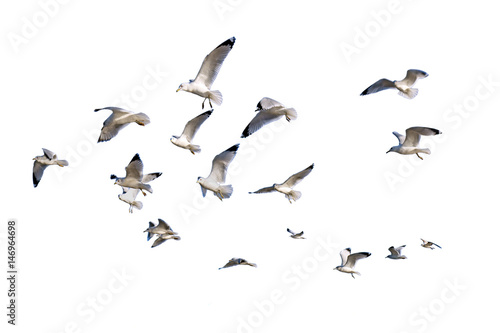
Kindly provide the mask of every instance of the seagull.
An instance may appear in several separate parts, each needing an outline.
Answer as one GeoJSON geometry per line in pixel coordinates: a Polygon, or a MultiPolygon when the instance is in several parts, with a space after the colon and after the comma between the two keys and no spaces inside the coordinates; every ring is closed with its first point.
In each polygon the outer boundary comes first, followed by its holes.
{"type": "Polygon", "coordinates": [[[93,111],[96,112],[102,110],[109,110],[113,113],[104,121],[98,141],[98,143],[101,142],[108,141],[118,134],[119,131],[131,123],[135,122],[141,126],[144,126],[150,123],[150,119],[146,114],[142,113],[134,113],[125,109],[117,107],[107,107],[103,108],[99,108],[93,111]]]}
{"type": "Polygon", "coordinates": [[[42,148],[44,155],[36,156],[33,160],[35,161],[33,165],[33,184],[36,189],[43,175],[45,168],[50,165],[57,165],[61,167],[68,166],[68,162],[65,160],[58,160],[57,155],[52,152],[48,149],[42,148]]]}
{"type": "Polygon", "coordinates": [[[420,153],[430,154],[431,153],[430,149],[426,148],[417,148],[419,143],[421,135],[430,136],[441,134],[443,133],[438,130],[433,128],[423,127],[412,127],[407,129],[406,130],[406,136],[400,134],[394,131],[393,134],[397,137],[399,141],[399,145],[391,147],[386,153],[395,152],[406,155],[412,154],[416,154],[419,159],[424,160],[419,154],[420,153]]]}
{"type": "Polygon", "coordinates": [[[191,142],[201,125],[209,118],[213,111],[213,109],[203,113],[192,119],[186,124],[184,129],[180,137],[174,135],[170,140],[173,144],[179,147],[190,150],[193,155],[197,153],[201,152],[200,146],[191,144],[191,142]]]}
{"type": "Polygon", "coordinates": [[[167,240],[169,239],[173,239],[177,240],[177,241],[181,239],[180,236],[176,235],[164,234],[160,234],[155,240],[151,248],[153,248],[163,243],[167,240]]]}
{"type": "Polygon", "coordinates": [[[267,124],[275,121],[284,115],[288,122],[297,118],[297,111],[293,108],[287,108],[283,105],[275,100],[267,97],[263,97],[259,102],[255,111],[260,111],[251,121],[244,130],[240,138],[245,138],[249,136],[254,133],[262,127],[267,124]]]}
{"type": "Polygon", "coordinates": [[[351,250],[350,248],[346,248],[340,252],[341,259],[342,261],[341,265],[333,269],[336,270],[346,273],[349,273],[354,278],[354,274],[361,275],[360,273],[354,270],[354,267],[358,259],[363,259],[368,257],[372,254],[368,252],[360,252],[352,254],[351,255],[351,250]]]}
{"type": "Polygon", "coordinates": [[[293,199],[295,201],[301,197],[301,191],[294,191],[293,187],[299,183],[311,172],[314,167],[314,163],[305,169],[289,177],[284,183],[280,184],[276,184],[276,183],[269,187],[262,188],[254,192],[249,192],[250,194],[255,193],[257,194],[262,193],[268,193],[276,191],[283,193],[291,204],[293,199]]]}
{"type": "Polygon", "coordinates": [[[236,144],[219,154],[215,156],[212,162],[212,168],[208,178],[198,177],[197,183],[199,183],[201,187],[203,197],[205,197],[207,190],[211,190],[214,194],[216,196],[222,201],[222,199],[228,198],[232,195],[233,189],[231,185],[222,185],[225,181],[228,166],[233,160],[239,147],[239,144],[236,144]]]}
{"type": "Polygon", "coordinates": [[[257,265],[253,263],[250,263],[244,259],[240,258],[233,258],[229,260],[223,267],[219,268],[219,270],[225,268],[231,267],[239,265],[248,265],[253,267],[257,267],[257,265]]]}
{"type": "Polygon", "coordinates": [[[302,231],[298,233],[293,232],[293,231],[288,228],[287,227],[287,231],[292,234],[290,237],[296,239],[304,239],[306,238],[302,237],[304,233],[303,231],[302,231]]]}
{"type": "Polygon", "coordinates": [[[168,224],[163,220],[159,218],[156,227],[153,222],[149,222],[149,227],[143,232],[148,232],[147,237],[148,242],[152,238],[154,234],[158,235],[152,246],[152,248],[157,246],[161,244],[167,240],[170,239],[180,240],[181,239],[177,232],[174,232],[168,224]]]}
{"type": "Polygon", "coordinates": [[[204,102],[208,99],[211,108],[213,100],[216,105],[221,105],[222,101],[222,94],[217,90],[210,90],[212,85],[216,78],[222,64],[234,45],[235,41],[235,37],[231,37],[222,43],[206,56],[198,73],[195,79],[181,84],[176,91],[183,90],[204,97],[202,104],[202,110],[204,107],[204,102]]]}
{"type": "Polygon", "coordinates": [[[362,92],[361,96],[373,93],[387,89],[395,88],[399,90],[398,94],[406,98],[411,99],[417,96],[418,92],[418,88],[412,88],[412,87],[418,79],[427,77],[429,75],[425,72],[420,70],[415,69],[411,69],[407,71],[406,77],[400,81],[391,81],[387,79],[381,79],[376,82],[362,92]]]}
{"type": "Polygon", "coordinates": [[[386,257],[386,258],[393,259],[406,259],[408,258],[404,255],[401,255],[401,253],[402,249],[407,245],[403,245],[396,248],[393,247],[395,246],[391,246],[388,250],[389,250],[391,254],[387,256],[386,257]]]}
{"type": "Polygon", "coordinates": [[[144,197],[146,194],[143,190],[153,193],[150,185],[143,183],[143,164],[139,156],[139,154],[135,154],[131,161],[125,169],[126,171],[126,177],[120,178],[113,174],[110,177],[110,179],[115,179],[115,184],[124,187],[139,189],[143,193],[144,197]]]}
{"type": "MultiPolygon", "coordinates": [[[[135,200],[140,190],[134,188],[122,187],[123,193],[118,195],[119,199],[129,204],[129,212],[133,214],[133,209],[134,207],[141,210],[143,206],[142,202],[135,200]]],[[[161,176],[162,174],[160,171],[155,173],[151,173],[143,176],[142,183],[148,183],[153,180],[161,176]]]]}
{"type": "Polygon", "coordinates": [[[434,249],[434,245],[435,246],[439,248],[440,248],[442,247],[432,242],[428,241],[425,240],[421,238],[421,239],[423,243],[423,244],[420,245],[425,248],[430,248],[432,250],[434,249]]]}

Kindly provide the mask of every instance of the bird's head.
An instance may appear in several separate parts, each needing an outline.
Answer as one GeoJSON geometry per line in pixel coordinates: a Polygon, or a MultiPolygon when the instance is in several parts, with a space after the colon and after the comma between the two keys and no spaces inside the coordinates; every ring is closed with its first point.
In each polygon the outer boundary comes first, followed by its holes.
{"type": "Polygon", "coordinates": [[[201,184],[204,178],[202,177],[198,177],[197,179],[197,183],[201,184]]]}
{"type": "Polygon", "coordinates": [[[394,146],[390,148],[386,153],[392,152],[396,151],[396,150],[398,146],[394,146]]]}
{"type": "Polygon", "coordinates": [[[333,269],[334,270],[340,270],[338,269],[342,266],[338,266],[333,269]]]}
{"type": "Polygon", "coordinates": [[[174,143],[178,140],[176,139],[179,139],[179,137],[174,135],[170,138],[170,140],[173,144],[174,143]]]}
{"type": "Polygon", "coordinates": [[[181,83],[176,91],[177,92],[181,91],[182,90],[186,91],[184,90],[186,90],[187,83],[182,83],[182,85],[181,83]]]}

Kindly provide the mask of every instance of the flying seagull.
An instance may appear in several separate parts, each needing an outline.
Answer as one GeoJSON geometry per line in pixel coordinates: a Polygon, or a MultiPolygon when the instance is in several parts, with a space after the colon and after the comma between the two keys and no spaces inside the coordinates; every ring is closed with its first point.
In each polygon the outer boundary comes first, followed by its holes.
{"type": "Polygon", "coordinates": [[[183,83],[178,87],[177,92],[183,90],[204,97],[202,104],[202,108],[203,110],[205,100],[209,100],[210,107],[212,107],[212,101],[219,106],[222,102],[222,94],[217,90],[210,90],[212,85],[216,78],[222,64],[234,45],[235,41],[235,37],[232,37],[222,43],[206,56],[200,69],[195,79],[188,82],[183,83]]]}
{"type": "Polygon", "coordinates": [[[244,259],[240,258],[231,258],[224,266],[219,268],[219,270],[225,268],[231,267],[239,265],[248,265],[253,267],[257,267],[257,265],[253,263],[250,263],[244,259]]]}
{"type": "Polygon", "coordinates": [[[186,124],[184,129],[180,137],[174,135],[170,140],[173,144],[179,147],[190,150],[192,154],[201,152],[200,146],[192,144],[191,142],[201,125],[209,118],[213,111],[213,109],[203,113],[192,119],[186,124]]]}
{"type": "Polygon", "coordinates": [[[150,119],[146,114],[142,113],[134,113],[125,109],[117,107],[107,107],[103,108],[99,108],[93,111],[96,112],[102,110],[109,110],[113,113],[104,121],[98,141],[98,143],[101,142],[108,141],[118,134],[119,131],[131,123],[135,122],[141,126],[144,126],[150,123],[150,119]]]}
{"type": "Polygon", "coordinates": [[[393,134],[397,137],[399,141],[399,145],[391,147],[386,153],[395,152],[406,155],[415,154],[422,160],[424,159],[418,154],[421,153],[429,154],[431,153],[430,149],[426,148],[418,148],[419,141],[422,135],[427,136],[431,136],[435,135],[442,134],[442,132],[438,130],[433,128],[423,127],[412,127],[407,129],[406,130],[406,136],[400,134],[394,131],[393,134]]]}
{"type": "Polygon", "coordinates": [[[275,100],[265,97],[258,102],[256,111],[258,111],[257,115],[254,117],[244,130],[240,138],[245,138],[249,136],[254,133],[262,127],[267,124],[275,121],[284,115],[288,122],[297,118],[297,111],[293,108],[287,108],[283,105],[275,100]]]}
{"type": "Polygon", "coordinates": [[[368,257],[372,254],[368,252],[360,252],[351,254],[351,248],[346,248],[340,252],[342,262],[340,266],[335,267],[334,269],[345,273],[349,273],[354,278],[354,274],[361,275],[360,273],[354,270],[355,265],[358,259],[363,259],[368,257]]]}
{"type": "Polygon", "coordinates": [[[406,98],[411,99],[417,96],[418,92],[418,88],[412,88],[412,87],[418,79],[427,77],[429,75],[425,72],[420,70],[415,69],[411,69],[407,71],[406,77],[400,81],[391,81],[387,79],[381,79],[376,82],[370,86],[361,93],[361,96],[369,94],[388,89],[394,88],[398,90],[398,94],[406,98]]]}
{"type": "MultiPolygon", "coordinates": [[[[119,199],[129,204],[129,212],[133,214],[133,208],[140,210],[144,207],[141,201],[136,201],[137,196],[141,189],[130,188],[126,187],[122,187],[123,193],[118,195],[119,199]]],[[[142,183],[148,183],[153,180],[161,176],[162,174],[160,171],[155,173],[151,173],[143,176],[142,183]]]]}
{"type": "Polygon", "coordinates": [[[122,187],[126,187],[131,188],[138,189],[142,192],[144,196],[146,195],[145,190],[151,193],[154,193],[150,185],[143,182],[143,163],[140,158],[139,154],[135,154],[131,161],[125,169],[126,171],[126,175],[127,176],[120,178],[113,174],[110,177],[110,179],[115,179],[115,184],[116,184],[122,187]]]}
{"type": "Polygon", "coordinates": [[[298,233],[293,232],[293,231],[288,228],[287,227],[287,232],[291,233],[292,235],[289,237],[296,239],[306,239],[303,236],[304,232],[302,231],[298,233]]]}
{"type": "Polygon", "coordinates": [[[442,247],[432,242],[428,241],[425,240],[421,238],[421,239],[423,243],[423,244],[420,245],[425,248],[429,248],[433,250],[435,247],[433,246],[439,247],[437,248],[441,248],[442,247]]]}
{"type": "Polygon", "coordinates": [[[396,248],[393,247],[395,246],[391,246],[388,250],[389,250],[391,254],[387,256],[386,257],[386,258],[393,259],[406,259],[408,258],[404,255],[401,255],[401,253],[402,249],[407,245],[403,245],[396,248]]]}
{"type": "Polygon", "coordinates": [[[255,193],[257,194],[262,193],[268,193],[276,191],[284,194],[291,204],[293,199],[295,201],[301,197],[301,192],[293,190],[293,187],[299,183],[311,172],[314,167],[314,163],[305,169],[289,177],[284,183],[280,184],[276,183],[269,187],[265,187],[258,190],[254,192],[249,192],[250,194],[255,193]]]}
{"type": "Polygon", "coordinates": [[[181,240],[180,236],[178,236],[177,232],[174,232],[170,226],[163,220],[159,218],[156,227],[153,222],[149,222],[149,227],[143,232],[148,232],[147,237],[148,242],[156,233],[157,237],[152,246],[152,248],[157,246],[169,239],[181,240]]]}
{"type": "Polygon", "coordinates": [[[52,165],[57,165],[61,167],[68,166],[68,162],[65,160],[58,160],[57,155],[52,152],[48,149],[42,148],[44,155],[36,156],[33,160],[35,161],[33,165],[33,184],[36,189],[40,181],[47,166],[52,165]]]}
{"type": "Polygon", "coordinates": [[[203,197],[205,197],[207,190],[211,190],[214,194],[216,196],[222,201],[222,199],[228,198],[232,195],[233,189],[231,185],[223,185],[225,182],[227,171],[228,166],[233,160],[239,147],[239,144],[236,144],[219,154],[215,156],[212,162],[212,168],[208,178],[198,177],[197,183],[199,183],[201,187],[203,197]]]}

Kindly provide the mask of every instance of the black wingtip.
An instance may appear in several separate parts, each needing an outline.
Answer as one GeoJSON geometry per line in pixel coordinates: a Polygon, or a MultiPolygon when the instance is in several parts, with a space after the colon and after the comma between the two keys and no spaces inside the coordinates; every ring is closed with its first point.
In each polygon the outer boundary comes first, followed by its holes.
{"type": "Polygon", "coordinates": [[[238,144],[240,143],[236,144],[227,149],[227,151],[237,151],[239,147],[240,144],[238,144]]]}
{"type": "Polygon", "coordinates": [[[235,41],[235,37],[232,37],[228,39],[219,45],[218,47],[226,46],[227,45],[232,49],[233,45],[234,47],[235,41]]]}
{"type": "Polygon", "coordinates": [[[138,153],[136,153],[132,159],[131,162],[138,160],[140,160],[140,157],[138,153]]]}
{"type": "Polygon", "coordinates": [[[111,174],[110,177],[110,179],[115,179],[118,177],[114,174],[111,174]]]}
{"type": "Polygon", "coordinates": [[[213,113],[214,109],[210,109],[212,110],[209,110],[203,113],[202,115],[206,115],[205,114],[209,116],[213,113]]]}
{"type": "Polygon", "coordinates": [[[250,130],[249,132],[249,127],[247,126],[242,133],[241,138],[245,138],[251,135],[250,130]]]}
{"type": "Polygon", "coordinates": [[[360,95],[361,96],[367,95],[368,94],[367,91],[369,89],[365,89],[360,95]]]}

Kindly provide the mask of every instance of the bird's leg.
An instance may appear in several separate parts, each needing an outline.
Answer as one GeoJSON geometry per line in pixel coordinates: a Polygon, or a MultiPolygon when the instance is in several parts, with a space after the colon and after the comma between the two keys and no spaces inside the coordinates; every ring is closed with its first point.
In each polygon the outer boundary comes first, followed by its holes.
{"type": "Polygon", "coordinates": [[[416,152],[417,157],[421,159],[422,160],[424,159],[417,153],[416,152]]]}
{"type": "Polygon", "coordinates": [[[195,155],[194,151],[192,150],[190,150],[193,155],[195,155]]]}
{"type": "Polygon", "coordinates": [[[205,98],[202,103],[202,109],[204,109],[204,103],[207,98],[205,98]]]}
{"type": "Polygon", "coordinates": [[[138,121],[137,124],[141,126],[145,126],[146,125],[142,122],[138,121]]]}
{"type": "Polygon", "coordinates": [[[145,195],[146,197],[146,194],[141,188],[141,191],[144,197],[145,195]]]}
{"type": "Polygon", "coordinates": [[[287,121],[290,122],[291,120],[287,114],[286,116],[285,116],[287,121]]]}
{"type": "Polygon", "coordinates": [[[209,97],[208,101],[209,99],[209,104],[211,108],[213,108],[211,103],[211,99],[209,97]]]}
{"type": "Polygon", "coordinates": [[[351,275],[353,278],[354,280],[355,278],[353,273],[352,272],[351,275]]]}

